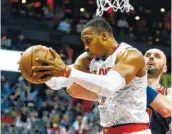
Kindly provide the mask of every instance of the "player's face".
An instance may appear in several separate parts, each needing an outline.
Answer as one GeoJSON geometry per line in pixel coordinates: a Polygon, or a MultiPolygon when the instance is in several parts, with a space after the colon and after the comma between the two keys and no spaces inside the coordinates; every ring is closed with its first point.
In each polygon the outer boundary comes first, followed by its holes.
{"type": "Polygon", "coordinates": [[[166,72],[166,57],[163,52],[158,49],[151,49],[147,51],[144,56],[146,64],[147,70],[148,70],[148,74],[154,74],[158,75],[166,72]]]}
{"type": "Polygon", "coordinates": [[[83,43],[84,41],[85,50],[89,55],[89,56],[93,58],[94,56],[94,58],[97,57],[103,57],[105,54],[105,49],[106,51],[105,47],[104,42],[105,44],[105,40],[103,40],[101,35],[98,35],[91,27],[87,27],[89,28],[86,28],[82,31],[81,36],[83,43]]]}

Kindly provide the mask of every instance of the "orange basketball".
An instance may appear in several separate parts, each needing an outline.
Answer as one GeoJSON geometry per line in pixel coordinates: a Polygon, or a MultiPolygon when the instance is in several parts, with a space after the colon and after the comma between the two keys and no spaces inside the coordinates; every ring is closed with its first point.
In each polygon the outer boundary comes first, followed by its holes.
{"type": "Polygon", "coordinates": [[[35,46],[33,46],[27,49],[22,53],[19,63],[19,70],[20,70],[23,77],[28,81],[32,83],[39,84],[41,83],[37,80],[33,79],[32,74],[33,76],[32,66],[41,66],[36,60],[36,58],[42,58],[52,60],[54,60],[54,57],[53,56],[47,47],[39,45],[35,46]]]}

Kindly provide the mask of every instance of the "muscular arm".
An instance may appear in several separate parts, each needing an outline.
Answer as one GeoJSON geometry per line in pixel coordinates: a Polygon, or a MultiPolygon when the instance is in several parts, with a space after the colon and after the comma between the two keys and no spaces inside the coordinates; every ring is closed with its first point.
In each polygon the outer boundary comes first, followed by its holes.
{"type": "MultiPolygon", "coordinates": [[[[52,89],[57,90],[61,89],[63,87],[67,87],[67,90],[66,90],[69,94],[70,95],[73,97],[83,99],[94,101],[97,101],[98,99],[98,95],[93,92],[90,91],[75,83],[73,83],[73,80],[69,78],[63,77],[53,77],[45,83],[46,85],[52,89]]],[[[89,68],[90,60],[86,53],[81,54],[77,59],[76,62],[72,65],[70,65],[71,67],[84,72],[89,72],[89,68]]]]}
{"type": "MultiPolygon", "coordinates": [[[[67,87],[66,92],[67,90],[68,94],[75,98],[83,99],[93,101],[97,101],[98,99],[98,95],[95,93],[83,87],[78,84],[75,83],[71,85],[72,86],[67,87]]],[[[80,56],[79,56],[73,65],[74,68],[81,71],[85,72],[89,72],[89,68],[90,60],[86,53],[84,53],[80,56]]]]}
{"type": "Polygon", "coordinates": [[[141,77],[145,75],[146,74],[145,63],[143,56],[140,52],[139,52],[135,50],[131,49],[127,51],[125,51],[119,54],[119,56],[117,56],[117,61],[118,61],[116,65],[113,66],[112,70],[114,70],[120,73],[124,78],[126,82],[127,85],[135,76],[141,77]]]}
{"type": "Polygon", "coordinates": [[[136,76],[140,77],[144,76],[146,72],[144,67],[145,67],[143,55],[139,52],[135,50],[131,49],[132,50],[127,50],[118,56],[118,61],[107,74],[103,76],[101,75],[90,74],[79,71],[75,69],[72,69],[72,71],[69,76],[70,79],[71,77],[74,81],[75,82],[79,84],[85,88],[99,95],[106,96],[111,96],[113,93],[122,88],[127,84],[136,76]],[[90,88],[90,83],[92,86],[92,88],[90,88]]]}
{"type": "MultiPolygon", "coordinates": [[[[117,57],[117,62],[108,73],[106,76],[90,74],[88,73],[89,69],[89,63],[90,65],[89,57],[85,54],[87,53],[82,54],[76,61],[73,67],[72,71],[73,75],[68,74],[70,75],[69,79],[70,79],[77,84],[74,85],[67,88],[67,92],[73,96],[73,97],[84,98],[85,100],[86,96],[89,99],[93,100],[98,99],[98,95],[105,96],[110,96],[115,92],[119,90],[125,86],[125,84],[127,84],[136,76],[140,77],[144,75],[145,75],[144,60],[143,55],[139,52],[135,50],[131,49],[120,53],[117,57]],[[76,85],[79,84],[78,88],[77,89],[76,85]],[[90,94],[94,94],[95,95],[90,95],[90,94]],[[83,87],[85,88],[81,88],[81,86],[83,87]],[[76,73],[73,72],[75,71],[76,73]],[[89,97],[94,97],[92,98],[89,97]]],[[[71,68],[69,68],[70,70],[71,72],[71,68]]]]}
{"type": "Polygon", "coordinates": [[[159,113],[162,117],[166,118],[170,116],[172,116],[172,101],[170,102],[168,98],[166,98],[168,97],[161,94],[158,94],[157,96],[150,105],[153,109],[159,113]]]}
{"type": "Polygon", "coordinates": [[[81,86],[75,83],[73,84],[67,88],[67,90],[68,94],[75,98],[77,98],[87,100],[94,101],[98,101],[98,95],[96,93],[92,92],[91,91],[86,89],[87,88],[84,88],[81,86]]]}
{"type": "Polygon", "coordinates": [[[158,92],[152,88],[148,86],[147,89],[147,102],[149,106],[150,106],[156,111],[163,117],[166,118],[172,115],[172,103],[171,94],[171,90],[170,87],[167,91],[167,96],[166,96],[159,93],[158,95],[158,92]]]}

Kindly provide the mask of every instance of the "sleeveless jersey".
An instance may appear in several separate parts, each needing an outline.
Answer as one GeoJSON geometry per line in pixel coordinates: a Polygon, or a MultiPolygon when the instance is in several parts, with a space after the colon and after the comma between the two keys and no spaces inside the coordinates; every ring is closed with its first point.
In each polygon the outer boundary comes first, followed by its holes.
{"type": "MultiPolygon", "coordinates": [[[[148,106],[147,111],[150,117],[150,124],[149,128],[151,129],[152,134],[170,134],[170,127],[172,127],[171,121],[171,117],[165,118],[163,118],[160,114],[155,111],[150,107],[149,108],[148,106]]],[[[167,95],[167,91],[166,91],[167,89],[166,88],[162,86],[161,88],[157,90],[160,93],[164,95],[167,95]]]]}
{"type": "MultiPolygon", "coordinates": [[[[134,77],[132,81],[123,88],[114,93],[111,97],[106,97],[108,98],[102,97],[103,101],[104,99],[104,104],[99,104],[100,117],[101,125],[104,127],[110,127],[118,125],[126,124],[131,123],[148,123],[149,119],[148,115],[146,111],[146,95],[147,79],[147,75],[146,75],[142,77],[134,77]]],[[[107,57],[105,61],[101,60],[92,59],[90,63],[90,72],[93,73],[100,75],[106,75],[107,73],[110,69],[116,62],[116,58],[119,52],[120,52],[126,49],[136,49],[129,45],[125,43],[121,43],[114,53],[108,57],[107,57]]],[[[115,83],[115,78],[114,81],[115,83]]]]}

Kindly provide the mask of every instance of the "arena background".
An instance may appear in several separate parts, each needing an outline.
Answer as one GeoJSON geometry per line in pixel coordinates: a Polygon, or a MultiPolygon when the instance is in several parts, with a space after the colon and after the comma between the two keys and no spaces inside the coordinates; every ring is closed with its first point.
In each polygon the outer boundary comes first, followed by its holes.
{"type": "MultiPolygon", "coordinates": [[[[97,103],[88,101],[71,98],[64,89],[57,91],[51,90],[45,85],[37,85],[29,83],[22,79],[21,74],[13,70],[9,71],[8,69],[1,68],[1,134],[65,134],[69,133],[82,134],[98,134],[101,130],[99,119],[99,115],[97,107],[97,103]],[[83,131],[78,131],[82,129],[83,131]]],[[[41,44],[54,49],[60,54],[67,64],[73,63],[78,55],[84,51],[83,44],[80,37],[80,33],[85,23],[95,17],[96,7],[96,0],[16,0],[1,0],[1,50],[22,51],[31,46],[41,44]]],[[[168,72],[164,74],[161,80],[162,84],[167,87],[171,87],[171,6],[171,0],[130,0],[130,4],[134,7],[134,11],[130,11],[129,13],[122,13],[119,11],[115,13],[111,9],[106,12],[104,12],[103,17],[112,25],[115,39],[119,42],[126,42],[139,49],[144,54],[147,49],[154,48],[159,48],[167,55],[168,72]]],[[[10,59],[6,59],[7,55],[3,55],[0,60],[4,63],[11,63],[10,59]]]]}

